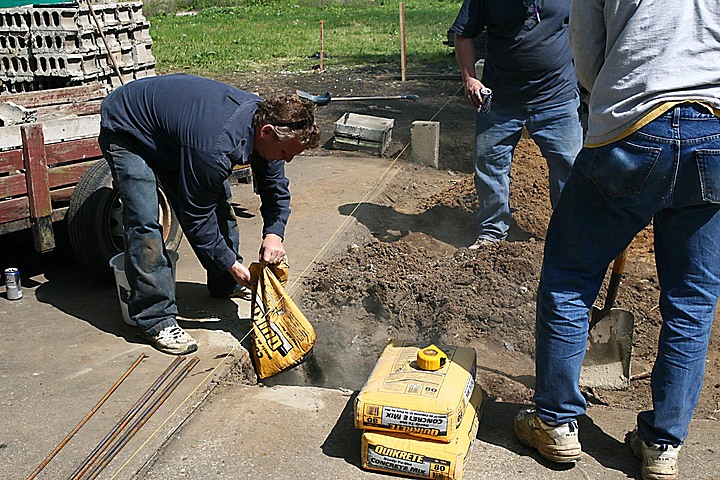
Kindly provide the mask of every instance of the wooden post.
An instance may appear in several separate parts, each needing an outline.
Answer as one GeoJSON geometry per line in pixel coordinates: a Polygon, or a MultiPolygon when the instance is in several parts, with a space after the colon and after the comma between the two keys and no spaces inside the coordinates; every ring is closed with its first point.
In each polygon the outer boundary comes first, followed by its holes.
{"type": "Polygon", "coordinates": [[[401,77],[403,82],[406,81],[406,50],[405,27],[404,2],[401,2],[399,6],[400,16],[400,23],[401,57],[401,77]]]}
{"type": "Polygon", "coordinates": [[[24,166],[26,170],[26,181],[32,230],[36,251],[45,252],[54,249],[55,245],[52,223],[52,211],[49,184],[49,179],[44,141],[43,128],[41,124],[21,125],[21,132],[23,147],[24,166]]]}
{"type": "Polygon", "coordinates": [[[324,70],[323,64],[324,58],[324,21],[320,19],[320,54],[319,73],[322,73],[324,70]]]}

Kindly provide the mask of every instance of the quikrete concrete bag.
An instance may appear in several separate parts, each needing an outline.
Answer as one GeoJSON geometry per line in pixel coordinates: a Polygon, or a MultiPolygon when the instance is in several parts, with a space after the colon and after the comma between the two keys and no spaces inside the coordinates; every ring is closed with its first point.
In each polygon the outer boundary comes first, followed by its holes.
{"type": "Polygon", "coordinates": [[[251,352],[256,373],[262,380],[298,365],[306,359],[315,344],[316,336],[314,329],[284,289],[288,276],[288,266],[284,259],[280,264],[263,266],[258,263],[252,263],[249,267],[252,279],[252,341],[254,345],[251,352]]]}
{"type": "Polygon", "coordinates": [[[440,441],[449,442],[460,425],[475,384],[476,358],[475,350],[471,348],[448,346],[439,346],[448,360],[436,371],[421,370],[417,364],[418,352],[428,345],[420,343],[391,340],[377,362],[368,380],[355,400],[355,428],[391,432],[401,432],[411,435],[440,441]]]}
{"type": "Polygon", "coordinates": [[[457,480],[461,479],[471,453],[471,449],[479,427],[482,398],[481,388],[475,387],[470,400],[470,406],[467,410],[459,427],[449,443],[433,441],[399,433],[384,433],[373,431],[365,431],[362,436],[361,458],[363,468],[437,480],[457,480]]]}

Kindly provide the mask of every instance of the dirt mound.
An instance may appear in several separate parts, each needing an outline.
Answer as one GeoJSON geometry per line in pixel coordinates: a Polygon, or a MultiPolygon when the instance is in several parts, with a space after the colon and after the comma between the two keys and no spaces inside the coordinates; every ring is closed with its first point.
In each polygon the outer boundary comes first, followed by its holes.
{"type": "MultiPolygon", "coordinates": [[[[551,213],[548,197],[547,166],[532,140],[522,140],[515,152],[511,177],[511,206],[515,222],[507,241],[472,252],[465,247],[475,240],[474,212],[477,205],[471,172],[474,115],[458,94],[459,79],[429,78],[400,82],[383,72],[328,72],[317,76],[280,76],[270,79],[239,78],[237,84],[247,89],[259,84],[259,90],[298,88],[315,93],[329,90],[334,94],[372,95],[409,93],[421,96],[417,103],[332,104],[318,110],[317,118],[328,141],[332,135],[332,123],[349,108],[356,112],[395,118],[393,144],[387,156],[398,155],[409,141],[409,125],[416,119],[433,119],[441,122],[441,171],[400,162],[393,180],[373,202],[345,206],[340,210],[368,228],[370,235],[334,258],[318,265],[305,279],[300,305],[319,333],[314,357],[307,365],[273,380],[279,383],[309,383],[315,385],[360,389],[390,337],[475,347],[478,354],[478,382],[489,397],[514,402],[531,402],[534,377],[534,338],[535,296],[541,263],[545,232],[551,213]]],[[[632,371],[637,377],[627,392],[585,391],[590,402],[640,410],[652,406],[648,374],[654,360],[661,321],[658,310],[659,289],[654,264],[651,228],[647,228],[632,243],[627,266],[616,304],[636,316],[632,371]]],[[[720,333],[716,327],[712,337],[704,388],[696,416],[714,419],[720,410],[720,333]]],[[[605,300],[602,292],[597,304],[605,300]]]]}

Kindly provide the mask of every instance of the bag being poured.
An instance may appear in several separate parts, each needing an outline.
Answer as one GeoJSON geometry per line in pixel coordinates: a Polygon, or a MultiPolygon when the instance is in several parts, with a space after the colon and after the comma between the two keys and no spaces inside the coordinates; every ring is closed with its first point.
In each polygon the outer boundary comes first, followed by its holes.
{"type": "Polygon", "coordinates": [[[286,259],[279,264],[263,265],[256,262],[251,264],[249,268],[253,279],[251,308],[252,312],[252,355],[254,367],[259,378],[264,379],[301,364],[312,350],[316,336],[313,328],[284,289],[289,270],[286,259]]]}

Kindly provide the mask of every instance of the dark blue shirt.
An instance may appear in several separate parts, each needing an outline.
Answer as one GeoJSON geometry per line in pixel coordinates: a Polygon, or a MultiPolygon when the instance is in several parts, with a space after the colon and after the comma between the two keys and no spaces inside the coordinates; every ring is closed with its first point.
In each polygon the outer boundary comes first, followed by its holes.
{"type": "Polygon", "coordinates": [[[162,175],[171,175],[177,187],[175,202],[178,217],[184,232],[200,256],[226,270],[236,261],[236,253],[230,249],[221,234],[215,213],[218,197],[224,193],[224,184],[236,164],[251,164],[261,199],[261,213],[264,223],[263,234],[276,234],[283,237],[290,210],[289,182],[285,175],[285,161],[266,161],[253,151],[254,133],[253,117],[262,98],[214,80],[182,74],[175,74],[139,79],[117,88],[105,98],[101,106],[101,127],[110,131],[128,134],[138,141],[144,152],[143,157],[151,168],[162,175]]]}
{"type": "Polygon", "coordinates": [[[464,37],[475,38],[487,26],[486,57],[481,82],[493,90],[493,103],[536,107],[551,106],[574,98],[577,88],[577,80],[574,69],[568,34],[569,8],[570,0],[469,0],[465,0],[451,29],[464,37]],[[536,21],[539,13],[540,21],[536,21]]]}

